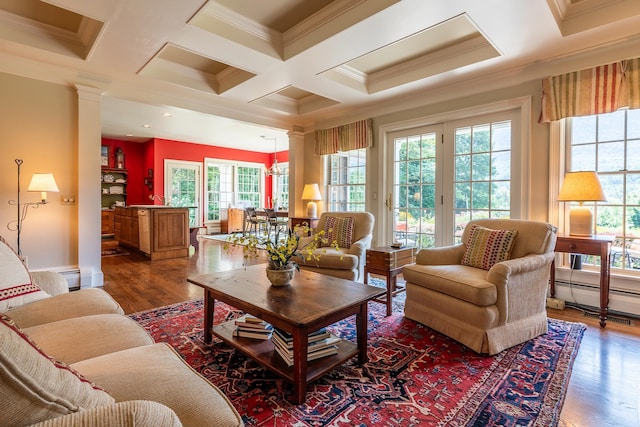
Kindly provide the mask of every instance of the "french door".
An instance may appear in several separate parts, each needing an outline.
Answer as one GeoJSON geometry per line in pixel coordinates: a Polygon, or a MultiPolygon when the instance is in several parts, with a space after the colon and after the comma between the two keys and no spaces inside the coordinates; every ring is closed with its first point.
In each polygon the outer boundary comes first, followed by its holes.
{"type": "Polygon", "coordinates": [[[387,157],[388,179],[386,183],[387,195],[385,202],[388,214],[387,223],[392,224],[387,240],[420,247],[432,247],[458,243],[464,227],[471,219],[519,217],[521,210],[519,193],[522,179],[521,162],[519,112],[515,110],[496,113],[447,122],[441,124],[392,132],[388,134],[387,157]]]}
{"type": "Polygon", "coordinates": [[[201,198],[201,169],[202,167],[200,163],[174,160],[165,160],[165,201],[172,206],[177,207],[189,207],[189,222],[191,227],[197,226],[201,225],[201,206],[200,202],[201,198]]]}

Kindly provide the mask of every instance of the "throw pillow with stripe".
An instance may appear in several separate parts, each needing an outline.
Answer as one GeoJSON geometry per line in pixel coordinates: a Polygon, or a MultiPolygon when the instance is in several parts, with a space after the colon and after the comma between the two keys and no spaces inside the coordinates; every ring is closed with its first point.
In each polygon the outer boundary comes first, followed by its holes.
{"type": "Polygon", "coordinates": [[[517,231],[513,230],[498,230],[490,229],[477,225],[472,225],[470,231],[464,254],[461,263],[464,265],[488,270],[496,263],[509,259],[514,242],[517,236],[517,231]]]}

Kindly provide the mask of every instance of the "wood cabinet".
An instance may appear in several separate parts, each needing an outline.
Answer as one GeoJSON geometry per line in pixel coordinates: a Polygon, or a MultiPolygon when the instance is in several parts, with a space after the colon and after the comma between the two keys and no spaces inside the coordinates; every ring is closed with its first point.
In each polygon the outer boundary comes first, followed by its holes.
{"type": "Polygon", "coordinates": [[[102,210],[101,215],[101,235],[106,236],[114,235],[114,210],[108,209],[106,210],[102,210]]]}
{"type": "Polygon", "coordinates": [[[114,238],[118,241],[120,245],[127,246],[135,249],[139,249],[139,228],[137,210],[132,208],[120,207],[116,207],[114,214],[114,238]]]}
{"type": "Polygon", "coordinates": [[[127,197],[128,170],[124,169],[108,168],[103,167],[101,170],[101,205],[103,209],[112,209],[118,206],[125,206],[127,197]]]}
{"type": "Polygon", "coordinates": [[[227,219],[221,221],[221,232],[226,234],[227,233],[242,232],[244,229],[244,217],[245,213],[244,209],[238,208],[227,208],[227,219]]]}
{"type": "Polygon", "coordinates": [[[188,256],[190,243],[189,234],[189,208],[157,207],[140,205],[136,207],[116,207],[114,218],[114,234],[120,245],[142,252],[153,260],[188,256]]]}
{"type": "Polygon", "coordinates": [[[294,230],[296,226],[301,226],[305,225],[310,228],[308,235],[311,235],[311,229],[315,229],[319,222],[319,218],[303,217],[289,217],[290,223],[289,225],[290,229],[294,230]]]}

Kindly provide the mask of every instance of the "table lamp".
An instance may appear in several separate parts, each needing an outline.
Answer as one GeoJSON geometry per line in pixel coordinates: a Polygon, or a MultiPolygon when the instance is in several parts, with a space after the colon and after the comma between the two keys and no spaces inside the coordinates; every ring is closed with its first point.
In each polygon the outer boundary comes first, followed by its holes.
{"type": "Polygon", "coordinates": [[[302,195],[302,200],[309,200],[307,207],[307,213],[308,217],[313,218],[317,218],[317,206],[315,201],[321,201],[322,197],[317,183],[312,184],[305,184],[302,195]]]}
{"type": "Polygon", "coordinates": [[[575,236],[591,236],[593,233],[593,224],[592,213],[590,209],[581,205],[586,201],[606,201],[606,198],[597,175],[595,171],[580,171],[578,172],[569,172],[565,175],[561,190],[558,196],[558,200],[565,202],[574,201],[579,203],[579,206],[571,208],[569,219],[569,234],[575,236]]]}

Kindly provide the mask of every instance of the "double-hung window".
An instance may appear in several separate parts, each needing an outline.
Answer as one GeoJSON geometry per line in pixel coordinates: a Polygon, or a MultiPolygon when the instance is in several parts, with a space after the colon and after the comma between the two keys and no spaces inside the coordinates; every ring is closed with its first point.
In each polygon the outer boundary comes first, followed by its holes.
{"type": "Polygon", "coordinates": [[[330,155],[329,163],[328,208],[329,211],[365,211],[366,157],[366,149],[357,149],[345,152],[341,152],[330,155]]]}

